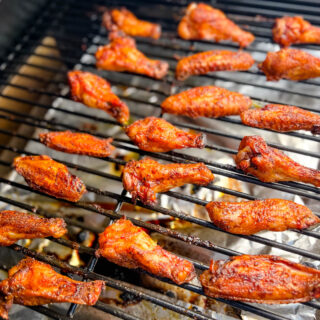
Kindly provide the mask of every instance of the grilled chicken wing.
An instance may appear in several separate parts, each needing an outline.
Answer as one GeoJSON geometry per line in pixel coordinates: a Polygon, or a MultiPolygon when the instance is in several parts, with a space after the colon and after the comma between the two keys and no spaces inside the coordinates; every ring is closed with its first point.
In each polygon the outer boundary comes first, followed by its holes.
{"type": "Polygon", "coordinates": [[[307,21],[302,18],[303,17],[298,16],[292,17],[287,16],[275,19],[275,24],[272,31],[274,41],[285,47],[289,46],[292,44],[296,44],[309,43],[320,44],[320,28],[313,26],[307,21]]]}
{"type": "Polygon", "coordinates": [[[246,110],[251,106],[252,102],[249,97],[244,96],[244,95],[221,88],[213,86],[204,86],[190,89],[169,97],[162,102],[161,106],[164,113],[168,113],[188,116],[194,118],[201,117],[199,116],[205,117],[216,118],[231,115],[237,115],[246,110]]]}
{"type": "Polygon", "coordinates": [[[18,157],[14,159],[14,167],[17,172],[24,177],[25,180],[28,184],[32,188],[53,196],[59,198],[65,199],[76,203],[86,191],[85,185],[83,183],[79,178],[69,173],[69,172],[66,166],[53,160],[49,157],[45,155],[40,156],[32,156],[18,157]]]}
{"type": "Polygon", "coordinates": [[[241,119],[243,123],[249,126],[266,129],[268,129],[280,132],[288,132],[296,130],[306,130],[310,131],[314,134],[320,134],[320,116],[311,112],[305,110],[294,106],[280,105],[274,104],[270,104],[260,109],[253,109],[247,110],[241,113],[241,119]]]}
{"type": "Polygon", "coordinates": [[[71,94],[72,99],[77,102],[81,102],[87,106],[93,108],[101,109],[109,114],[122,124],[126,124],[129,119],[129,110],[126,104],[121,101],[114,93],[112,93],[110,84],[104,79],[98,76],[88,72],[78,71],[72,71],[68,73],[68,78],[70,86],[71,94]]]}
{"type": "Polygon", "coordinates": [[[268,146],[261,136],[245,136],[242,140],[239,146],[239,149],[235,159],[238,169],[240,169],[255,176],[260,180],[266,182],[291,181],[303,182],[312,184],[320,188],[320,171],[303,166],[294,161],[279,150],[268,146]]]}
{"type": "Polygon", "coordinates": [[[186,14],[182,19],[178,26],[178,33],[181,38],[189,40],[212,40],[218,42],[222,40],[231,40],[237,43],[242,47],[246,47],[254,40],[254,36],[251,33],[244,31],[233,22],[227,18],[223,12],[208,5],[203,3],[192,3],[188,6],[186,14]]]}
{"type": "Polygon", "coordinates": [[[121,8],[119,9],[114,9],[110,11],[106,11],[103,16],[103,23],[106,28],[110,31],[115,31],[120,30],[127,34],[127,35],[135,37],[135,36],[142,37],[148,37],[156,39],[160,38],[161,32],[161,25],[152,23],[146,21],[140,20],[131,12],[125,8],[121,8]]]}
{"type": "Polygon", "coordinates": [[[169,66],[167,62],[156,60],[152,60],[148,58],[136,48],[135,40],[129,37],[113,34],[111,37],[111,42],[107,45],[99,47],[96,53],[96,64],[97,68],[111,71],[128,72],[145,75],[152,78],[161,79],[167,74],[168,68],[169,66]]]}
{"type": "Polygon", "coordinates": [[[67,302],[80,304],[95,305],[104,286],[104,281],[83,282],[73,280],[56,272],[50,265],[40,262],[31,258],[26,258],[17,265],[9,270],[8,279],[4,280],[0,283],[0,291],[5,298],[0,303],[1,316],[8,320],[8,310],[13,303],[30,306],[40,305],[59,302],[67,302]]]}
{"type": "Polygon", "coordinates": [[[224,50],[213,50],[199,53],[180,59],[176,67],[176,79],[181,80],[181,81],[187,79],[189,76],[194,75],[207,74],[205,73],[216,71],[229,71],[248,70],[254,64],[254,60],[249,53],[239,51],[235,52],[224,50]]]}
{"type": "Polygon", "coordinates": [[[129,161],[124,168],[122,180],[125,189],[130,192],[134,201],[138,198],[144,203],[156,203],[156,193],[168,191],[173,188],[181,186],[185,184],[192,183],[200,185],[206,185],[213,181],[214,176],[211,172],[203,163],[191,164],[183,164],[179,163],[173,164],[161,164],[150,158],[145,158],[138,161],[129,161]]]}
{"type": "Polygon", "coordinates": [[[206,208],[213,223],[223,230],[236,234],[250,235],[264,230],[275,231],[284,231],[288,229],[304,229],[316,224],[320,223],[320,219],[315,215],[313,214],[311,210],[304,206],[291,201],[280,199],[265,199],[267,200],[262,200],[239,202],[211,202],[206,205],[206,208]]]}
{"type": "Polygon", "coordinates": [[[258,66],[261,71],[266,75],[268,81],[277,81],[281,79],[287,79],[297,81],[315,78],[320,76],[320,58],[315,57],[308,53],[301,50],[288,48],[286,49],[282,49],[277,52],[269,52],[265,60],[258,66]]]}
{"type": "Polygon", "coordinates": [[[42,133],[39,135],[40,141],[48,147],[59,151],[76,154],[87,155],[98,157],[106,157],[110,155],[115,148],[111,144],[113,138],[105,139],[100,139],[91,135],[83,133],[75,133],[68,131],[63,132],[56,132],[42,133]]]}
{"type": "Polygon", "coordinates": [[[186,260],[180,258],[158,246],[142,228],[134,226],[129,220],[121,219],[116,222],[105,229],[99,236],[99,246],[98,255],[101,255],[112,262],[124,267],[133,269],[137,268],[141,268],[155,275],[168,278],[178,284],[188,282],[196,276],[193,264],[186,260]]]}
{"type": "Polygon", "coordinates": [[[311,299],[320,297],[320,271],[276,256],[268,255],[244,255],[233,257],[226,261],[211,261],[210,269],[205,271],[199,278],[206,294],[212,297],[258,303],[271,304],[284,304],[309,301],[311,299]]]}

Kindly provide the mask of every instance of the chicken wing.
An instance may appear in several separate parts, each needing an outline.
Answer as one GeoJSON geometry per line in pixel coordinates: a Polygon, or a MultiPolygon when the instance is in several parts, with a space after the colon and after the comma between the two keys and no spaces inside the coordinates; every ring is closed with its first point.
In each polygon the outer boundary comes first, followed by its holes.
{"type": "Polygon", "coordinates": [[[313,214],[311,210],[304,206],[291,201],[280,199],[268,199],[264,200],[260,200],[240,202],[211,202],[206,205],[206,208],[213,223],[223,230],[236,234],[251,235],[263,230],[276,231],[284,231],[288,229],[304,229],[316,224],[320,223],[320,220],[317,216],[313,214]]]}
{"type": "Polygon", "coordinates": [[[254,39],[254,35],[243,30],[225,16],[223,12],[208,5],[203,3],[192,3],[188,6],[186,14],[182,19],[178,26],[178,33],[181,38],[189,40],[212,40],[218,42],[222,40],[230,40],[237,43],[242,47],[248,46],[254,39]]]}
{"type": "Polygon", "coordinates": [[[284,304],[302,302],[308,301],[320,297],[320,271],[276,256],[268,255],[241,255],[243,256],[231,257],[228,261],[216,260],[218,261],[211,260],[210,269],[203,272],[199,278],[206,294],[212,297],[258,303],[271,304],[284,304]]]}
{"type": "Polygon", "coordinates": [[[134,202],[137,198],[148,205],[156,202],[156,193],[168,191],[173,188],[181,186],[185,184],[192,183],[200,185],[206,185],[213,181],[214,176],[211,172],[203,163],[191,164],[183,164],[179,163],[171,164],[161,164],[150,158],[145,158],[138,161],[131,161],[126,164],[123,171],[123,175],[122,179],[124,188],[131,193],[134,202]]]}
{"type": "Polygon", "coordinates": [[[28,185],[34,189],[59,198],[65,199],[76,203],[86,191],[85,185],[83,183],[79,178],[69,173],[69,172],[66,166],[53,160],[49,157],[45,155],[39,156],[28,156],[15,158],[13,166],[18,173],[23,176],[28,185]]]}
{"type": "Polygon", "coordinates": [[[80,304],[93,305],[96,303],[104,286],[104,281],[83,282],[73,280],[56,272],[50,265],[38,261],[31,258],[26,258],[17,265],[9,270],[8,278],[0,282],[0,291],[5,297],[1,303],[2,318],[8,319],[8,314],[4,311],[9,309],[12,303],[30,306],[41,305],[51,303],[60,303],[67,302],[80,304]]]}
{"type": "Polygon", "coordinates": [[[104,14],[102,19],[105,27],[110,31],[115,31],[120,30],[129,36],[148,37],[155,39],[160,38],[161,32],[161,26],[158,24],[151,23],[147,21],[140,20],[131,12],[125,8],[118,9],[114,9],[110,11],[107,10],[104,14]]]}
{"type": "Polygon", "coordinates": [[[320,76],[320,58],[315,57],[308,53],[301,50],[288,48],[286,49],[282,49],[277,52],[268,52],[266,59],[262,63],[258,65],[259,69],[266,75],[268,81],[277,81],[281,79],[287,79],[295,81],[306,80],[306,79],[315,78],[320,76]]]}
{"type": "Polygon", "coordinates": [[[266,129],[268,129],[280,132],[288,132],[296,130],[306,130],[310,131],[314,134],[320,134],[320,116],[311,112],[305,110],[294,106],[280,105],[274,104],[270,104],[260,109],[253,109],[247,110],[241,113],[241,119],[243,123],[249,126],[266,129]]]}
{"type": "Polygon", "coordinates": [[[227,71],[248,70],[254,63],[254,61],[250,54],[242,51],[235,52],[224,50],[213,50],[199,53],[180,59],[176,67],[176,74],[175,72],[176,79],[183,81],[192,75],[198,75],[205,74],[209,72],[218,71],[227,71]]]}
{"type": "Polygon", "coordinates": [[[118,35],[111,35],[111,42],[107,45],[99,47],[96,53],[96,64],[97,68],[111,71],[128,72],[145,75],[152,78],[161,79],[167,74],[168,68],[169,66],[167,62],[156,60],[152,60],[148,58],[136,48],[135,40],[129,37],[118,35]]]}
{"type": "Polygon", "coordinates": [[[126,104],[121,101],[114,93],[112,93],[110,84],[104,79],[98,76],[88,72],[78,71],[72,71],[68,73],[68,78],[71,92],[71,96],[74,101],[82,103],[89,107],[94,108],[101,109],[109,114],[122,124],[126,124],[129,119],[129,110],[126,104]]]}
{"type": "Polygon", "coordinates": [[[175,283],[180,284],[188,282],[196,276],[194,267],[192,263],[186,260],[180,258],[158,246],[146,232],[142,228],[135,226],[128,220],[121,219],[116,222],[105,229],[99,236],[99,249],[97,254],[101,255],[112,262],[124,267],[133,269],[140,268],[145,270],[155,275],[171,279],[175,283]]]}
{"type": "Polygon", "coordinates": [[[240,169],[255,176],[260,180],[264,182],[293,181],[309,183],[314,185],[320,188],[320,171],[303,166],[294,161],[279,150],[268,146],[261,136],[245,136],[242,140],[239,146],[239,149],[235,159],[238,169],[240,169]]]}
{"type": "Polygon", "coordinates": [[[202,116],[203,117],[217,118],[232,115],[237,115],[246,110],[251,106],[252,102],[250,98],[238,93],[227,90],[226,89],[213,86],[204,86],[190,89],[169,97],[163,101],[161,105],[163,113],[169,113],[179,115],[183,115],[195,118],[202,116]]]}
{"type": "Polygon", "coordinates": [[[299,16],[292,17],[284,16],[284,17],[275,19],[275,24],[272,30],[273,36],[274,41],[285,47],[289,46],[292,44],[298,44],[309,43],[320,44],[320,28],[311,25],[310,23],[299,16]]]}

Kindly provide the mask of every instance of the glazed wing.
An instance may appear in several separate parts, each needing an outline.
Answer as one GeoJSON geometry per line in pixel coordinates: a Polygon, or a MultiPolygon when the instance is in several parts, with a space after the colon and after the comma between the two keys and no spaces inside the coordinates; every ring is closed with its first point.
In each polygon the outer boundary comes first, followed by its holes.
{"type": "Polygon", "coordinates": [[[239,146],[239,149],[235,159],[238,169],[240,169],[255,176],[260,180],[266,182],[291,181],[303,182],[312,184],[320,188],[320,171],[303,166],[294,161],[279,150],[268,146],[261,136],[245,136],[242,140],[239,146]]]}
{"type": "Polygon", "coordinates": [[[83,183],[79,178],[69,173],[69,172],[66,166],[53,160],[49,157],[45,155],[39,156],[28,156],[15,158],[13,166],[18,173],[23,176],[28,185],[34,189],[40,191],[58,198],[60,198],[75,202],[79,201],[82,196],[86,191],[85,185],[83,183]]]}
{"type": "Polygon", "coordinates": [[[240,202],[211,202],[206,205],[206,208],[213,223],[220,228],[231,233],[238,234],[251,235],[263,230],[276,231],[284,231],[288,229],[304,229],[316,224],[320,223],[320,220],[317,216],[313,214],[311,210],[304,206],[291,201],[280,199],[267,199],[265,200],[260,200],[240,202]]]}
{"type": "Polygon", "coordinates": [[[53,218],[49,219],[45,218],[41,218],[32,214],[22,212],[14,211],[0,211],[0,246],[8,246],[12,244],[21,239],[26,239],[43,238],[51,236],[55,238],[59,238],[67,233],[66,225],[63,219],[59,218],[53,218]]]}
{"type": "Polygon", "coordinates": [[[303,302],[320,297],[320,271],[282,258],[270,255],[243,255],[241,256],[233,257],[226,261],[211,261],[210,269],[201,274],[200,280],[206,294],[212,297],[258,303],[273,304],[283,304],[303,302]]]}
{"type": "Polygon", "coordinates": [[[181,38],[189,40],[210,40],[218,42],[222,40],[230,40],[237,43],[242,47],[247,47],[254,39],[254,35],[243,30],[225,16],[223,12],[208,5],[203,3],[192,3],[188,6],[186,14],[182,19],[178,26],[178,33],[181,38]]]}
{"type": "MultiPolygon", "coordinates": [[[[104,286],[104,281],[83,282],[73,280],[56,272],[50,265],[40,262],[31,258],[26,258],[17,265],[9,270],[8,279],[4,280],[0,283],[0,292],[5,296],[8,303],[13,303],[30,306],[40,305],[59,302],[67,302],[80,304],[95,305],[104,286]]],[[[2,314],[1,316],[8,320],[8,315],[2,314]]],[[[2,310],[4,309],[2,305],[2,310]]]]}
{"type": "Polygon", "coordinates": [[[284,17],[275,19],[275,24],[272,30],[273,36],[274,41],[278,43],[282,46],[287,47],[293,44],[298,44],[309,43],[320,44],[320,28],[311,25],[310,23],[299,16],[292,17],[284,16],[284,17]]]}
{"type": "Polygon", "coordinates": [[[133,269],[140,268],[145,270],[155,275],[171,279],[175,283],[180,284],[188,282],[196,276],[194,267],[192,263],[186,260],[180,258],[158,246],[142,228],[134,226],[129,220],[121,219],[116,222],[105,229],[99,236],[99,246],[98,255],[101,255],[112,262],[124,267],[133,269]]]}
{"type": "Polygon", "coordinates": [[[129,36],[148,37],[155,39],[160,38],[161,32],[161,26],[158,24],[151,23],[147,21],[140,20],[131,12],[125,8],[121,8],[119,9],[114,9],[110,11],[106,11],[103,16],[103,24],[109,31],[113,31],[120,30],[129,36]]]}
{"type": "Polygon", "coordinates": [[[286,49],[282,49],[277,52],[268,52],[266,59],[262,63],[258,65],[259,69],[266,75],[268,81],[277,81],[281,79],[287,79],[297,81],[315,78],[320,76],[320,58],[315,57],[308,53],[301,50],[288,48],[286,49]]]}
{"type": "Polygon", "coordinates": [[[246,110],[251,106],[252,102],[250,98],[238,93],[227,90],[226,89],[213,86],[205,86],[201,87],[196,87],[169,97],[163,101],[161,105],[163,113],[168,113],[187,116],[194,118],[202,116],[203,117],[216,118],[231,115],[237,115],[246,110]]]}
{"type": "Polygon", "coordinates": [[[105,139],[100,139],[91,135],[83,133],[75,133],[68,131],[62,132],[56,132],[42,133],[39,135],[40,141],[48,147],[60,151],[75,154],[87,155],[91,156],[100,157],[106,157],[110,155],[115,148],[111,144],[113,138],[105,139]]]}
{"type": "Polygon", "coordinates": [[[126,104],[121,101],[114,93],[112,93],[110,84],[104,79],[98,76],[88,72],[78,71],[72,71],[68,73],[68,78],[71,92],[71,96],[74,101],[80,102],[84,104],[89,107],[94,108],[101,109],[109,114],[122,124],[126,124],[129,119],[129,110],[126,104]]]}
{"type": "Polygon", "coordinates": [[[179,163],[175,164],[161,164],[150,158],[145,158],[138,161],[129,161],[124,168],[122,180],[125,189],[130,192],[134,201],[138,198],[140,200],[144,203],[156,203],[156,193],[160,192],[164,192],[176,187],[177,187],[190,183],[201,185],[206,185],[213,181],[214,176],[211,172],[203,163],[191,164],[183,164],[179,163]]]}
{"type": "Polygon", "coordinates": [[[205,73],[216,71],[233,71],[246,70],[250,69],[254,62],[254,61],[250,54],[242,51],[235,52],[224,50],[213,50],[199,53],[180,59],[176,67],[176,79],[181,80],[181,81],[187,79],[189,76],[194,75],[207,74],[205,73]]]}
{"type": "Polygon", "coordinates": [[[320,116],[311,112],[305,110],[294,106],[280,105],[274,104],[270,104],[260,109],[253,109],[247,110],[241,113],[241,119],[243,123],[249,126],[266,129],[268,129],[280,132],[288,132],[296,130],[305,130],[310,131],[314,134],[320,134],[320,116]]]}
{"type": "Polygon", "coordinates": [[[167,74],[168,68],[169,66],[167,62],[156,60],[152,60],[148,58],[136,48],[135,40],[131,38],[123,36],[111,35],[111,42],[107,45],[99,47],[96,53],[96,64],[97,68],[111,71],[128,72],[145,75],[152,78],[161,79],[167,74]]]}

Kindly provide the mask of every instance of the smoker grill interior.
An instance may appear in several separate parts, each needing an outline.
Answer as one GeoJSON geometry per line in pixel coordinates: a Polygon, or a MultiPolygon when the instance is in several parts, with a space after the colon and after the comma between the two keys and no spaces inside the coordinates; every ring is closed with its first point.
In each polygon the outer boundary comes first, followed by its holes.
{"type": "MultiPolygon", "coordinates": [[[[127,0],[116,1],[102,0],[89,1],[71,0],[53,0],[40,5],[36,14],[0,62],[0,84],[2,88],[0,95],[0,142],[0,171],[9,172],[12,157],[18,154],[33,154],[23,149],[24,144],[30,141],[38,143],[38,139],[31,137],[34,129],[67,130],[90,132],[90,128],[80,128],[76,121],[62,123],[43,117],[46,113],[55,112],[67,118],[71,117],[111,126],[119,126],[116,122],[94,110],[88,112],[74,111],[52,102],[61,99],[68,99],[68,93],[62,90],[66,85],[66,71],[75,68],[91,71],[104,77],[111,82],[116,93],[130,105],[139,106],[133,114],[134,118],[143,118],[147,112],[157,116],[161,114],[160,103],[168,95],[193,86],[208,84],[216,85],[247,94],[258,103],[272,102],[295,105],[319,113],[318,103],[320,96],[318,79],[296,83],[283,80],[277,83],[267,83],[264,76],[256,69],[244,72],[220,72],[190,78],[181,84],[174,80],[173,73],[176,62],[174,55],[182,56],[197,52],[218,48],[237,50],[237,46],[229,43],[213,43],[202,41],[187,41],[178,38],[175,30],[188,1],[182,0],[131,1],[127,0]],[[93,55],[95,48],[99,45],[107,43],[107,32],[101,25],[101,13],[104,7],[125,6],[140,18],[160,23],[164,34],[159,40],[137,39],[138,48],[148,56],[168,61],[170,65],[170,74],[163,80],[155,80],[132,74],[101,71],[95,70],[93,55]],[[20,133],[17,129],[19,124],[29,129],[30,136],[20,133]],[[11,108],[12,103],[19,103],[20,109],[11,108]],[[29,113],[27,106],[32,106],[33,113],[29,113]],[[17,77],[25,82],[14,81],[17,77]]],[[[256,36],[255,42],[246,49],[258,61],[262,61],[266,52],[275,50],[278,46],[272,43],[271,30],[275,17],[286,15],[302,15],[314,25],[320,25],[319,15],[320,9],[319,2],[315,0],[302,1],[232,0],[211,1],[213,6],[222,10],[236,23],[256,36]]],[[[244,132],[248,135],[256,133],[266,136],[269,144],[297,156],[307,157],[311,161],[318,161],[320,154],[317,150],[320,137],[302,133],[270,133],[265,130],[244,127],[237,117],[196,121],[180,121],[180,117],[163,116],[179,127],[207,133],[210,139],[205,148],[233,156],[244,132]],[[294,146],[272,140],[276,135],[280,140],[289,137],[294,146]],[[314,146],[314,150],[304,148],[305,143],[314,146]],[[227,147],[219,142],[223,139],[229,142],[227,147]]],[[[78,249],[79,253],[86,255],[88,263],[85,267],[73,267],[55,257],[26,248],[16,244],[8,248],[48,263],[71,275],[77,275],[85,279],[102,279],[109,286],[194,319],[214,319],[198,310],[184,307],[141,286],[108,276],[95,269],[98,260],[94,255],[95,248],[89,248],[66,239],[50,239],[68,247],[78,249]]],[[[232,165],[217,162],[214,158],[200,158],[189,152],[171,152],[164,154],[153,154],[139,150],[127,139],[114,138],[115,147],[143,156],[149,155],[161,160],[175,162],[205,162],[217,177],[230,177],[247,183],[251,186],[258,186],[267,192],[271,190],[301,197],[307,202],[320,200],[320,189],[300,183],[264,183],[239,171],[232,165]]],[[[86,203],[71,204],[75,207],[100,214],[113,220],[122,217],[124,204],[132,202],[125,191],[120,192],[107,188],[110,181],[120,181],[119,176],[96,170],[84,165],[61,161],[70,167],[106,180],[105,188],[101,189],[87,184],[87,190],[103,198],[115,200],[114,208],[108,210],[86,203]]],[[[217,246],[214,242],[187,235],[158,225],[131,219],[134,224],[155,232],[228,256],[246,253],[245,247],[239,252],[226,247],[217,246]]],[[[238,237],[254,242],[280,249],[283,255],[290,253],[315,261],[320,261],[320,251],[307,250],[256,235],[238,237]]],[[[264,306],[217,299],[235,308],[269,319],[289,319],[288,315],[264,306]]],[[[158,205],[150,206],[138,203],[139,207],[180,219],[214,230],[219,229],[206,220],[158,205]]],[[[71,319],[80,309],[73,303],[65,314],[44,306],[31,308],[54,319],[71,319]]],[[[0,201],[10,206],[45,215],[45,209],[27,202],[14,200],[7,195],[0,195],[0,201]]],[[[115,306],[100,302],[94,308],[124,319],[140,319],[115,306]]],[[[224,186],[208,185],[209,189],[244,199],[257,199],[254,193],[228,189],[224,186]]],[[[191,195],[171,191],[165,193],[169,197],[202,206],[208,202],[191,195]]],[[[38,193],[25,185],[14,181],[2,174],[0,180],[1,187],[9,186],[32,193],[38,193]]],[[[297,233],[320,240],[320,232],[305,230],[297,233]]],[[[191,283],[180,287],[204,295],[201,288],[191,283]]],[[[319,45],[298,46],[320,56],[319,45]]],[[[125,160],[117,158],[106,158],[102,161],[123,165],[125,160]]],[[[203,270],[209,267],[200,261],[193,261],[197,269],[203,270]]],[[[305,303],[310,308],[320,309],[320,304],[316,301],[305,303]]],[[[105,133],[95,130],[94,135],[105,137],[105,133]]],[[[71,219],[67,223],[77,223],[71,219]]],[[[6,268],[5,263],[0,267],[6,268]]]]}

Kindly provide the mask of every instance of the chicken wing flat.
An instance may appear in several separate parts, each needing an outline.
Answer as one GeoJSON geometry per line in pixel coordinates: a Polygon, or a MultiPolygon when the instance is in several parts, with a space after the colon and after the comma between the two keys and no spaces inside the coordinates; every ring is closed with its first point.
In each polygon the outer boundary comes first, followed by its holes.
{"type": "Polygon", "coordinates": [[[193,264],[186,260],[180,258],[160,247],[142,228],[135,226],[128,220],[121,219],[116,222],[105,229],[99,236],[99,246],[98,255],[101,255],[110,261],[121,266],[132,269],[139,268],[143,269],[155,275],[171,279],[175,283],[180,284],[188,282],[196,276],[193,264]]]}
{"type": "Polygon", "coordinates": [[[86,155],[98,157],[107,157],[112,153],[115,148],[111,144],[113,138],[105,139],[100,139],[89,134],[81,133],[75,133],[68,131],[62,132],[56,132],[42,133],[39,135],[40,141],[48,147],[56,150],[68,153],[86,155]]]}
{"type": "Polygon", "coordinates": [[[268,255],[241,255],[243,256],[232,257],[226,261],[219,260],[215,261],[211,260],[210,269],[201,274],[200,279],[205,293],[212,297],[258,303],[271,304],[283,304],[303,302],[320,297],[320,271],[276,256],[268,255]]]}
{"type": "Polygon", "coordinates": [[[233,71],[246,70],[250,69],[254,62],[254,61],[250,54],[242,51],[235,52],[224,50],[213,50],[199,53],[180,59],[177,65],[175,75],[177,79],[182,81],[186,79],[192,75],[198,75],[205,74],[209,72],[218,71],[233,71]]]}
{"type": "Polygon", "coordinates": [[[261,136],[246,136],[241,141],[238,152],[235,158],[237,168],[242,170],[246,173],[249,173],[255,176],[260,180],[264,182],[292,181],[310,183],[320,188],[320,171],[303,166],[294,161],[279,150],[268,146],[261,136]]]}
{"type": "Polygon", "coordinates": [[[298,44],[309,43],[320,44],[320,28],[311,25],[310,23],[299,16],[292,17],[284,16],[284,17],[275,19],[275,24],[272,31],[274,41],[280,44],[281,46],[286,47],[290,46],[292,44],[298,44]]]}
{"type": "Polygon", "coordinates": [[[122,177],[124,188],[131,193],[134,202],[137,198],[148,205],[156,202],[156,193],[161,192],[165,192],[173,188],[181,186],[190,183],[201,185],[206,185],[213,181],[214,176],[211,172],[203,163],[191,164],[183,164],[179,163],[171,164],[161,164],[150,158],[145,158],[138,161],[129,161],[124,168],[122,177]]]}
{"type": "Polygon", "coordinates": [[[236,234],[251,235],[263,230],[276,231],[284,231],[288,229],[304,229],[316,224],[320,223],[320,219],[315,215],[313,214],[311,210],[304,206],[291,201],[280,199],[268,199],[264,200],[260,200],[240,202],[211,202],[206,205],[206,208],[213,223],[223,230],[236,234]]]}
{"type": "MultiPolygon", "coordinates": [[[[9,270],[8,278],[0,282],[0,292],[6,297],[5,302],[1,301],[2,304],[1,311],[7,309],[13,303],[30,306],[41,305],[50,303],[65,302],[90,305],[94,305],[97,301],[104,286],[104,281],[83,282],[73,280],[56,272],[50,265],[40,262],[31,258],[26,258],[17,265],[9,270]],[[7,306],[3,306],[4,302],[7,306]]],[[[1,316],[8,320],[8,314],[3,313],[1,316]]]]}
{"type": "Polygon", "coordinates": [[[260,109],[253,109],[247,110],[241,113],[241,119],[243,123],[249,126],[260,128],[267,129],[280,132],[288,132],[298,130],[305,130],[310,131],[314,134],[320,134],[320,116],[306,110],[294,106],[280,105],[274,104],[270,104],[260,109]]]}
{"type": "Polygon", "coordinates": [[[103,16],[103,23],[106,28],[110,31],[114,31],[121,30],[126,34],[130,36],[137,37],[135,36],[142,37],[149,37],[155,39],[160,38],[161,32],[161,26],[158,24],[151,23],[147,21],[140,20],[131,12],[125,8],[118,9],[114,9],[110,11],[106,11],[103,16]]]}
{"type": "Polygon", "coordinates": [[[71,94],[72,99],[77,102],[81,102],[87,106],[93,108],[101,109],[109,114],[122,124],[126,124],[128,122],[130,113],[128,108],[126,104],[121,101],[114,93],[112,93],[110,84],[104,79],[98,76],[88,72],[78,71],[72,71],[68,73],[68,78],[70,86],[71,94]]]}
{"type": "Polygon", "coordinates": [[[231,115],[237,115],[246,110],[251,106],[252,102],[250,98],[238,93],[227,90],[226,89],[213,86],[203,86],[201,87],[196,87],[169,97],[163,101],[161,105],[163,113],[168,113],[196,118],[201,116],[203,117],[216,118],[231,115]]]}
{"type": "Polygon", "coordinates": [[[66,225],[63,219],[59,218],[50,218],[52,219],[43,218],[30,214],[22,212],[7,210],[9,211],[0,211],[0,246],[8,246],[12,244],[21,239],[26,239],[43,238],[51,236],[55,238],[59,238],[67,233],[66,225]]]}
{"type": "Polygon", "coordinates": [[[142,120],[138,120],[128,127],[126,129],[126,133],[129,137],[141,150],[153,152],[167,152],[174,149],[191,148],[204,148],[205,144],[205,136],[202,134],[195,134],[187,132],[177,128],[165,120],[160,118],[152,117],[148,117],[142,120]]]}
{"type": "Polygon", "coordinates": [[[77,177],[69,173],[69,172],[66,166],[51,159],[49,156],[43,155],[39,156],[28,156],[15,158],[13,166],[18,173],[23,176],[28,185],[34,189],[59,198],[65,199],[69,201],[75,202],[79,201],[82,196],[86,191],[84,183],[77,177]]]}
{"type": "Polygon", "coordinates": [[[315,78],[320,76],[320,58],[315,57],[308,53],[301,50],[295,49],[286,48],[281,50],[277,52],[268,52],[266,59],[262,63],[258,65],[259,69],[266,75],[268,81],[277,81],[281,79],[287,79],[297,81],[315,78]]]}
{"type": "Polygon", "coordinates": [[[152,78],[158,79],[162,79],[167,73],[169,66],[167,62],[156,60],[152,60],[148,58],[136,48],[135,40],[129,37],[124,36],[112,35],[111,38],[111,42],[107,45],[99,47],[96,53],[96,64],[97,68],[111,71],[128,72],[145,75],[152,78]]]}
{"type": "Polygon", "coordinates": [[[178,26],[178,33],[181,38],[188,40],[210,40],[218,42],[222,40],[230,40],[237,43],[242,47],[247,47],[254,39],[254,35],[243,30],[225,16],[223,12],[208,5],[203,3],[192,3],[188,6],[186,14],[182,19],[178,26]]]}

